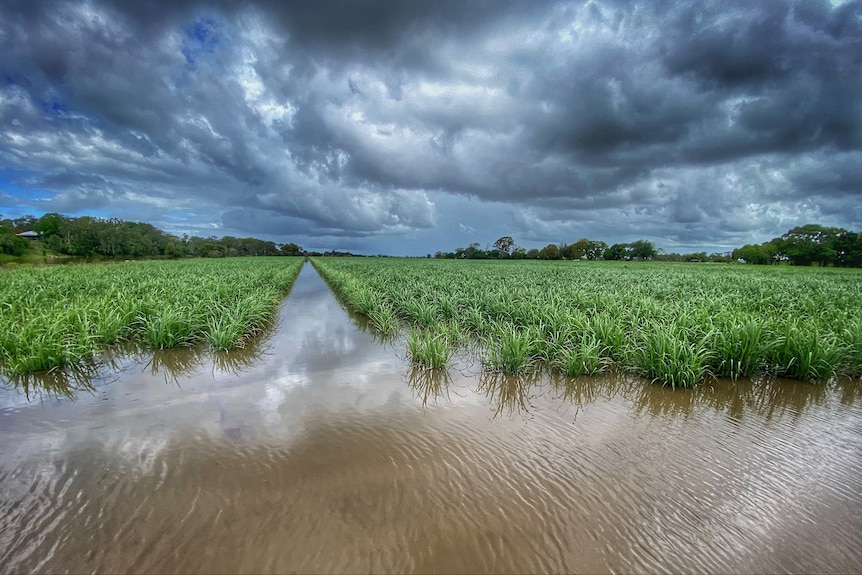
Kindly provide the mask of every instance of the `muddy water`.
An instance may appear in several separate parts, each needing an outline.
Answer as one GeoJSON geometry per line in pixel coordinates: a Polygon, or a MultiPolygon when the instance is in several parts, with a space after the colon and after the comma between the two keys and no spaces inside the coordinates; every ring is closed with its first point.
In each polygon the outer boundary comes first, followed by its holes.
{"type": "Polygon", "coordinates": [[[214,358],[201,350],[115,357],[105,369],[79,377],[68,397],[30,385],[27,394],[7,381],[0,397],[0,571],[9,572],[663,572],[859,572],[862,567],[862,401],[859,382],[835,381],[821,387],[785,381],[717,384],[694,392],[677,392],[619,376],[574,380],[537,376],[523,380],[487,375],[466,361],[443,377],[409,369],[400,345],[380,343],[348,317],[313,270],[307,265],[282,309],[275,333],[244,352],[214,358]]]}

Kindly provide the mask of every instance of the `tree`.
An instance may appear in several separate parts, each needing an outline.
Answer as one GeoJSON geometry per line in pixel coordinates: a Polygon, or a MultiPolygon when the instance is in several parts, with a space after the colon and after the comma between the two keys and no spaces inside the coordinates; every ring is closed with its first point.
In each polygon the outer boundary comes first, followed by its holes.
{"type": "Polygon", "coordinates": [[[608,246],[604,241],[597,241],[593,240],[589,241],[584,251],[584,256],[586,259],[595,261],[602,258],[604,253],[608,246]]]}
{"type": "Polygon", "coordinates": [[[607,247],[606,243],[602,241],[593,241],[586,238],[580,238],[577,242],[561,247],[562,256],[568,259],[583,259],[594,260],[601,259],[607,247]]]}
{"type": "Polygon", "coordinates": [[[498,239],[494,244],[494,248],[498,251],[500,258],[509,257],[514,245],[514,241],[512,237],[507,236],[503,236],[498,239]]]}
{"type": "Polygon", "coordinates": [[[653,258],[657,255],[657,251],[655,247],[651,242],[644,240],[638,240],[628,245],[627,251],[631,258],[641,260],[648,260],[653,258]]]}
{"type": "Polygon", "coordinates": [[[175,240],[169,240],[165,247],[164,254],[172,259],[181,258],[184,254],[183,246],[179,242],[175,240]]]}
{"type": "Polygon", "coordinates": [[[86,216],[84,217],[70,219],[62,229],[66,237],[67,254],[75,256],[88,257],[95,255],[99,244],[99,240],[96,233],[95,218],[86,216]]]}
{"type": "Polygon", "coordinates": [[[480,249],[480,245],[477,241],[469,245],[463,252],[461,257],[469,259],[478,259],[484,257],[484,252],[480,249]]]}
{"type": "Polygon", "coordinates": [[[59,214],[55,213],[46,213],[34,224],[33,229],[41,234],[42,239],[58,234],[65,218],[59,214]]]}
{"type": "Polygon", "coordinates": [[[603,259],[608,260],[622,260],[627,259],[627,250],[628,244],[614,244],[606,249],[603,254],[603,259]]]}
{"type": "Polygon", "coordinates": [[[197,249],[197,255],[201,257],[210,257],[212,258],[225,257],[227,249],[217,241],[209,240],[201,243],[197,249]]]}
{"type": "Polygon", "coordinates": [[[835,265],[841,267],[862,267],[862,234],[850,231],[846,231],[838,234],[833,244],[836,254],[835,265]]]}
{"type": "Polygon", "coordinates": [[[584,245],[588,240],[583,238],[572,244],[564,244],[560,246],[561,257],[571,260],[581,259],[584,255],[584,245]]]}
{"type": "Polygon", "coordinates": [[[302,248],[298,245],[294,243],[281,244],[280,249],[281,255],[290,256],[297,256],[302,255],[302,248]]]}
{"type": "Polygon", "coordinates": [[[23,238],[17,237],[13,229],[4,225],[0,225],[0,253],[16,256],[20,256],[24,254],[28,247],[28,240],[23,238]]]}
{"type": "Polygon", "coordinates": [[[558,246],[554,244],[549,244],[543,248],[539,252],[539,259],[549,260],[553,260],[560,259],[561,255],[560,250],[558,246]]]}
{"type": "MultiPolygon", "coordinates": [[[[834,265],[838,254],[834,247],[840,235],[848,231],[840,228],[828,227],[817,224],[808,224],[793,228],[780,237],[781,252],[795,265],[810,265],[814,263],[824,266],[832,264],[834,265]]],[[[772,242],[779,243],[777,239],[772,242]]]]}
{"type": "Polygon", "coordinates": [[[742,247],[733,250],[731,257],[735,260],[741,260],[747,263],[760,265],[764,265],[772,263],[772,253],[763,245],[757,245],[747,244],[742,247]]]}

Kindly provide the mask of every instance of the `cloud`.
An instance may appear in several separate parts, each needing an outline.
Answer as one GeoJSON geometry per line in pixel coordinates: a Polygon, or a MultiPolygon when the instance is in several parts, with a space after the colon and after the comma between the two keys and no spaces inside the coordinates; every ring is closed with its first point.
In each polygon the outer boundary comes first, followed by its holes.
{"type": "Polygon", "coordinates": [[[385,245],[408,246],[419,254],[509,235],[529,248],[585,236],[611,243],[644,237],[664,246],[719,248],[768,239],[809,221],[862,229],[860,170],[862,163],[862,2],[676,2],[430,2],[368,0],[356,3],[206,2],[5,2],[0,12],[0,151],[2,212],[100,213],[148,221],[177,233],[198,231],[350,243],[358,251],[386,252],[385,245]]]}

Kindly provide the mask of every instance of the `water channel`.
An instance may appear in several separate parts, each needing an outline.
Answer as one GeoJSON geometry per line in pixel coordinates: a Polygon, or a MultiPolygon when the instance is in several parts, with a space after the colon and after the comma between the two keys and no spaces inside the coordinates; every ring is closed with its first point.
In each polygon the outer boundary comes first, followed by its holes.
{"type": "Polygon", "coordinates": [[[467,358],[443,375],[411,369],[401,344],[382,342],[344,311],[311,266],[305,265],[269,336],[241,351],[219,357],[202,350],[115,354],[103,369],[77,376],[69,393],[47,390],[33,381],[3,382],[0,397],[0,566],[2,572],[314,573],[391,572],[452,573],[861,572],[862,560],[862,383],[843,379],[816,386],[792,381],[720,382],[692,391],[675,391],[621,375],[569,380],[545,374],[516,379],[485,373],[467,358]]]}

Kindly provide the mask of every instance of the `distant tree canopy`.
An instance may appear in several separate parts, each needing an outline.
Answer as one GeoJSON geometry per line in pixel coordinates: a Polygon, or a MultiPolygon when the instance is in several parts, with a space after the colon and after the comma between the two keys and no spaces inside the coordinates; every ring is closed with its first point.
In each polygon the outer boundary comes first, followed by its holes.
{"type": "Polygon", "coordinates": [[[185,235],[181,237],[174,236],[146,223],[97,218],[87,216],[74,218],[55,213],[48,213],[39,218],[27,216],[13,220],[0,220],[0,252],[20,256],[27,248],[30,241],[14,235],[23,231],[34,231],[39,233],[43,248],[58,253],[78,257],[98,257],[123,259],[145,257],[160,257],[177,258],[191,256],[212,257],[301,255],[303,251],[301,247],[293,243],[278,245],[274,242],[251,238],[237,238],[232,236],[203,238],[185,235]]]}
{"type": "Polygon", "coordinates": [[[440,259],[532,259],[554,260],[565,259],[572,260],[581,259],[592,260],[609,259],[632,260],[645,260],[655,258],[658,252],[651,242],[639,240],[630,244],[616,244],[609,249],[605,242],[582,238],[573,244],[549,244],[540,249],[526,249],[516,245],[510,236],[503,236],[495,242],[492,249],[481,250],[479,242],[472,243],[466,248],[457,248],[452,252],[435,252],[434,257],[440,259]]]}
{"type": "Polygon", "coordinates": [[[658,251],[651,242],[644,240],[638,240],[632,243],[614,244],[605,250],[603,256],[605,260],[650,260],[654,258],[658,255],[658,251]]]}
{"type": "Polygon", "coordinates": [[[503,236],[494,243],[494,247],[498,253],[498,257],[508,257],[511,253],[514,246],[514,241],[512,237],[508,236],[503,236]]]}
{"type": "MultiPolygon", "coordinates": [[[[20,232],[31,231],[39,233],[43,249],[77,257],[97,257],[123,259],[145,257],[179,258],[184,257],[286,256],[304,255],[303,248],[294,243],[279,244],[254,238],[174,236],[146,223],[88,217],[67,217],[54,212],[38,218],[30,215],[15,219],[0,219],[0,254],[20,256],[26,252],[32,241],[16,236],[20,232]]],[[[686,254],[662,253],[648,240],[612,244],[581,238],[571,244],[549,244],[540,249],[526,249],[515,244],[512,236],[503,236],[483,250],[477,241],[451,252],[437,251],[433,257],[456,259],[522,259],[611,260],[634,261],[652,260],[690,262],[721,262],[734,261],[762,265],[785,263],[800,266],[862,267],[862,233],[812,223],[791,229],[781,236],[758,245],[748,244],[724,254],[700,252],[686,254]]],[[[353,255],[348,253],[328,252],[323,255],[353,255]]]]}
{"type": "Polygon", "coordinates": [[[591,241],[586,238],[582,238],[573,244],[561,246],[561,256],[567,259],[580,259],[595,260],[602,259],[605,251],[608,247],[606,243],[602,241],[591,241]]]}
{"type": "Polygon", "coordinates": [[[23,255],[28,246],[28,240],[16,236],[13,228],[5,226],[0,226],[0,253],[16,256],[23,255]]]}
{"type": "Polygon", "coordinates": [[[617,243],[609,246],[604,242],[582,238],[571,244],[549,244],[540,249],[526,249],[516,245],[511,236],[502,236],[493,245],[493,249],[482,250],[478,242],[470,244],[467,248],[457,248],[452,252],[437,251],[433,257],[455,259],[540,259],[645,261],[650,260],[685,262],[727,262],[736,261],[759,265],[782,263],[803,266],[812,265],[846,267],[862,267],[862,234],[840,228],[828,227],[817,224],[808,224],[791,229],[780,237],[758,245],[746,245],[726,253],[716,253],[696,252],[683,254],[673,253],[662,253],[648,240],[639,240],[629,243],[617,243]]]}
{"type": "Polygon", "coordinates": [[[793,265],[804,266],[815,264],[822,266],[851,267],[862,267],[862,237],[859,233],[836,227],[827,227],[817,224],[808,224],[803,226],[796,227],[779,237],[759,245],[746,245],[733,251],[732,259],[754,264],[771,264],[787,262],[793,265]]]}

